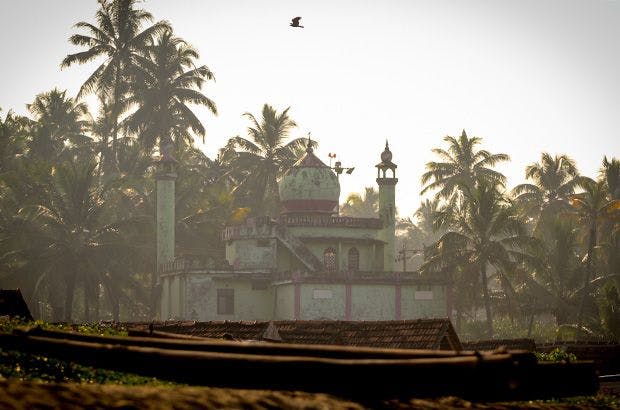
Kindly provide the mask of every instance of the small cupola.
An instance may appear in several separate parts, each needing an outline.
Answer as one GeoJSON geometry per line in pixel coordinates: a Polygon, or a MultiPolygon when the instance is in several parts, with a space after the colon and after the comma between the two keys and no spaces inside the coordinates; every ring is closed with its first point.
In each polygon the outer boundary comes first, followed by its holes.
{"type": "Polygon", "coordinates": [[[396,179],[395,170],[396,172],[397,165],[392,162],[392,152],[390,151],[388,141],[386,140],[385,148],[380,157],[382,161],[376,165],[377,171],[377,179],[396,179]],[[392,171],[391,178],[387,173],[388,169],[392,171]]]}
{"type": "Polygon", "coordinates": [[[333,214],[338,212],[338,208],[340,192],[340,185],[336,174],[314,154],[311,142],[309,138],[305,154],[289,169],[279,182],[279,191],[281,207],[281,212],[285,214],[296,213],[312,214],[316,213],[323,214],[333,214]]]}

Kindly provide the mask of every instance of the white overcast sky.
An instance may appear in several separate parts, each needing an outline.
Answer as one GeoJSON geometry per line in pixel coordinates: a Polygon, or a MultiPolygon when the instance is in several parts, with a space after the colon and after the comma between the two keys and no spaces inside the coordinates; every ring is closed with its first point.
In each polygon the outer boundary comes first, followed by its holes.
{"type": "MultiPolygon", "coordinates": [[[[464,128],[468,134],[483,137],[483,148],[509,154],[513,161],[498,168],[508,176],[511,187],[523,181],[524,166],[539,159],[541,152],[566,153],[575,159],[583,175],[595,176],[604,155],[620,157],[620,0],[465,1],[363,0],[220,0],[149,0],[141,4],[157,18],[170,20],[177,34],[195,46],[201,54],[200,63],[210,66],[218,81],[207,85],[203,91],[217,103],[219,116],[198,110],[208,133],[204,150],[212,157],[231,135],[245,135],[247,121],[240,116],[248,111],[258,114],[264,102],[281,109],[291,106],[290,115],[300,125],[292,136],[305,136],[310,130],[319,143],[318,154],[326,163],[328,152],[336,153],[345,166],[356,166],[354,174],[341,176],[341,202],[347,193],[375,185],[375,165],[388,137],[398,168],[397,202],[401,216],[411,215],[419,203],[420,179],[425,163],[433,159],[430,149],[443,145],[444,135],[458,136],[464,128]],[[302,16],[303,29],[293,29],[287,25],[293,16],[302,16]]],[[[66,41],[75,30],[71,25],[82,20],[92,22],[97,5],[96,0],[0,0],[0,107],[22,113],[37,93],[58,87],[74,95],[96,65],[59,69],[60,60],[68,53],[78,51],[66,41]]]]}

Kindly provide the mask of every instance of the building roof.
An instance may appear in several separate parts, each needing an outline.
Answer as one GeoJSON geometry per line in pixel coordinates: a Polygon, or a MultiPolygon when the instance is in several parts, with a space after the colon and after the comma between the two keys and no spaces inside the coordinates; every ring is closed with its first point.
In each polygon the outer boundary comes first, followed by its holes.
{"type": "Polygon", "coordinates": [[[228,335],[241,340],[274,340],[276,335],[285,343],[329,345],[360,346],[368,347],[445,350],[461,350],[461,344],[449,320],[443,319],[424,319],[393,321],[298,321],[244,322],[190,322],[160,323],[155,325],[155,330],[212,338],[221,338],[228,335]]]}
{"type": "Polygon", "coordinates": [[[19,289],[13,289],[9,290],[5,289],[0,289],[0,316],[16,317],[17,316],[27,320],[31,320],[33,319],[28,307],[19,289]]]}

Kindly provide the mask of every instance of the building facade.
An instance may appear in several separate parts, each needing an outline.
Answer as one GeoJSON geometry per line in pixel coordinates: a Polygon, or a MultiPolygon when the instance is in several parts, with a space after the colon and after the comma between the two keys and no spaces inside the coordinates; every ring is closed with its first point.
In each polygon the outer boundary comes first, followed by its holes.
{"type": "MultiPolygon", "coordinates": [[[[226,227],[222,233],[226,251],[225,261],[170,257],[170,245],[157,245],[166,252],[158,258],[161,293],[160,319],[170,319],[250,321],[281,320],[397,320],[447,316],[449,300],[445,279],[440,277],[422,277],[416,272],[395,272],[395,210],[396,166],[392,161],[392,154],[387,143],[376,166],[379,191],[379,213],[376,218],[352,218],[339,215],[340,187],[337,174],[317,157],[309,143],[304,156],[278,181],[281,213],[278,218],[268,217],[248,218],[241,224],[226,227]]],[[[159,241],[170,241],[171,236],[164,213],[169,213],[170,203],[162,205],[162,217],[158,213],[159,241]]],[[[159,181],[167,194],[171,191],[170,168],[159,181]]]]}

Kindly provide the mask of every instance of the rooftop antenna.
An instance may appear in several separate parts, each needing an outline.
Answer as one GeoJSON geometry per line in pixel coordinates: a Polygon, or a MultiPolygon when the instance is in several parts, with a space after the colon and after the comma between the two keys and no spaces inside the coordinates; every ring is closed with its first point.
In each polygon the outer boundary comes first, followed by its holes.
{"type": "Polygon", "coordinates": [[[356,167],[342,167],[342,165],[341,161],[336,161],[333,167],[331,166],[331,162],[332,158],[336,158],[336,154],[334,153],[329,153],[330,163],[330,168],[334,170],[337,175],[338,176],[339,176],[344,172],[350,175],[356,167]]]}

